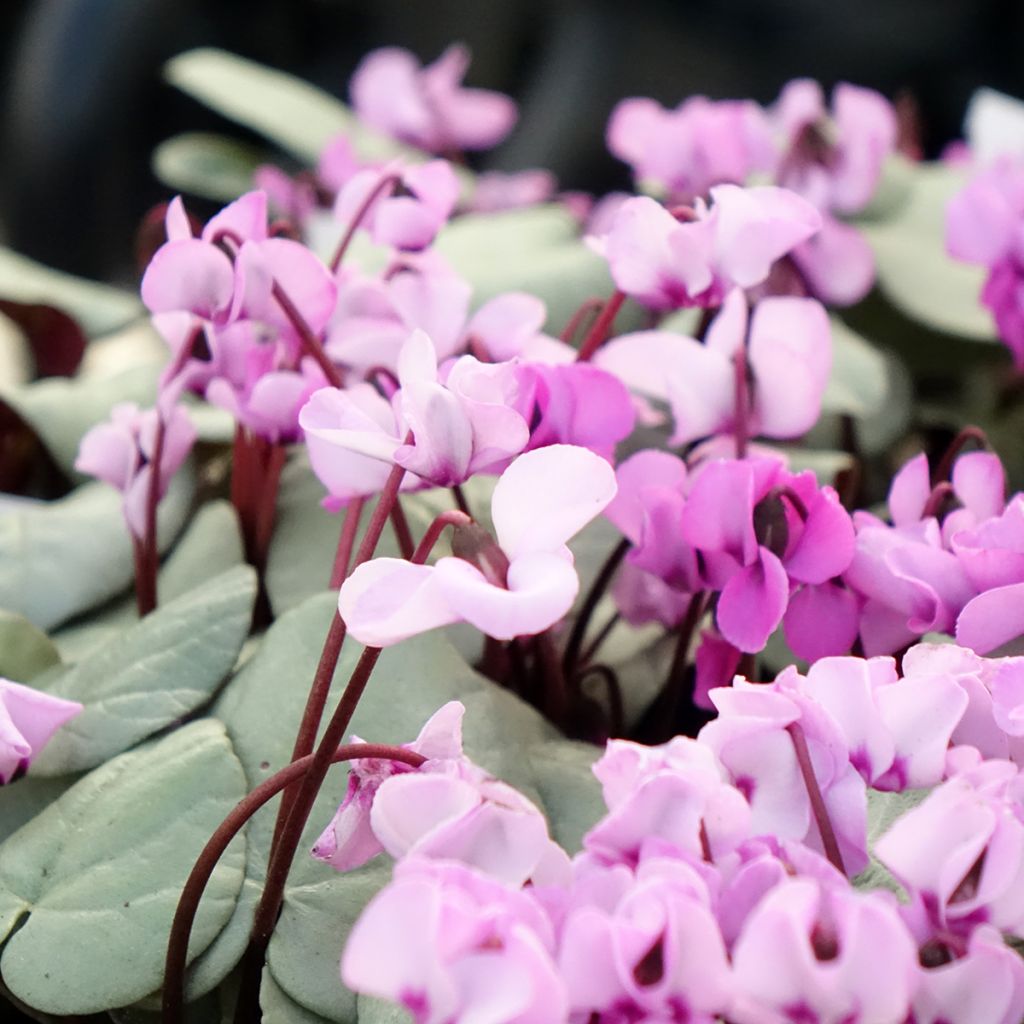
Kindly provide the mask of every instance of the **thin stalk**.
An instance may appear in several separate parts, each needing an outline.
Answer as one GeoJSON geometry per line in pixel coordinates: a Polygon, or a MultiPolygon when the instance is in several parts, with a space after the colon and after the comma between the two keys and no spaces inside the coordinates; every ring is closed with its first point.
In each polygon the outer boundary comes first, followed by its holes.
{"type": "Polygon", "coordinates": [[[546,716],[564,731],[566,727],[570,708],[570,701],[566,676],[561,661],[557,654],[550,632],[545,632],[534,637],[534,644],[537,658],[543,673],[544,683],[542,698],[542,708],[546,716]]]}
{"type": "Polygon", "coordinates": [[[159,561],[157,529],[157,511],[160,495],[160,467],[165,443],[166,425],[158,409],[153,449],[149,463],[150,473],[146,498],[145,533],[143,538],[144,570],[147,578],[146,591],[147,612],[154,610],[158,603],[157,580],[159,561]]]}
{"type": "Polygon", "coordinates": [[[982,449],[991,450],[990,442],[985,432],[979,427],[975,425],[968,425],[960,431],[947,448],[937,467],[932,481],[934,485],[950,479],[954,461],[968,443],[972,441],[976,442],[982,449]]]}
{"type": "Polygon", "coordinates": [[[838,842],[819,786],[814,772],[805,735],[802,728],[798,722],[794,722],[786,727],[791,738],[799,767],[808,795],[827,859],[846,876],[846,871],[838,842]]]}
{"type": "MultiPolygon", "coordinates": [[[[262,782],[237,804],[211,836],[194,865],[183,888],[175,913],[167,946],[162,1001],[162,1024],[177,1024],[181,1021],[184,998],[184,978],[190,934],[204,890],[221,857],[230,843],[255,813],[284,788],[305,775],[314,760],[311,754],[294,761],[262,782]]],[[[402,762],[416,768],[426,759],[413,751],[388,745],[359,743],[340,746],[331,758],[331,764],[361,758],[379,758],[402,762]]]]}
{"type": "Polygon", "coordinates": [[[586,322],[591,320],[604,305],[604,300],[598,297],[592,297],[584,301],[572,315],[559,336],[561,341],[571,343],[577,332],[586,322]]]}
{"type": "Polygon", "coordinates": [[[455,483],[451,489],[455,501],[458,509],[466,515],[472,517],[472,513],[469,505],[461,485],[455,483]]]}
{"type": "Polygon", "coordinates": [[[254,555],[255,565],[262,578],[265,568],[275,519],[281,474],[287,458],[287,448],[279,443],[270,446],[263,469],[260,492],[257,499],[254,535],[254,555]]]}
{"type": "Polygon", "coordinates": [[[399,498],[397,496],[389,514],[401,557],[407,560],[412,558],[415,546],[409,525],[399,498]]]}
{"type": "Polygon", "coordinates": [[[135,576],[135,590],[137,613],[141,619],[155,608],[156,596],[153,590],[153,580],[148,569],[146,548],[142,539],[131,533],[135,576]]]}
{"type": "Polygon", "coordinates": [[[472,522],[472,518],[460,510],[452,510],[439,514],[432,522],[409,560],[415,564],[424,564],[430,553],[445,529],[450,526],[469,526],[472,522]]]}
{"type": "Polygon", "coordinates": [[[587,647],[580,655],[579,664],[584,668],[592,661],[600,648],[621,619],[621,612],[614,611],[587,647]]]}
{"type": "Polygon", "coordinates": [[[236,1024],[246,1024],[257,1019],[259,982],[271,935],[280,912],[288,874],[305,826],[334,754],[350,724],[353,715],[381,652],[381,648],[364,648],[345,690],[303,777],[297,784],[298,790],[291,804],[286,822],[271,853],[262,896],[257,907],[249,944],[243,963],[242,975],[235,1015],[236,1024]]]}
{"type": "Polygon", "coordinates": [[[563,655],[563,667],[566,675],[571,675],[578,664],[580,652],[588,626],[600,601],[629,550],[631,545],[629,539],[623,538],[610,553],[594,580],[587,594],[576,618],[563,655]]]}
{"type": "Polygon", "coordinates": [[[577,355],[577,361],[584,362],[589,360],[608,336],[615,319],[626,298],[625,293],[616,290],[606,303],[582,342],[577,355]]]}
{"type": "Polygon", "coordinates": [[[337,590],[348,574],[354,544],[363,508],[365,504],[365,497],[356,497],[351,500],[346,508],[329,584],[329,589],[337,590]]]}
{"type": "Polygon", "coordinates": [[[340,389],[345,385],[341,372],[330,360],[318,339],[290,297],[275,279],[272,286],[272,294],[298,335],[306,351],[319,366],[329,383],[334,387],[340,389]]]}
{"type": "Polygon", "coordinates": [[[396,174],[389,174],[383,176],[367,196],[353,217],[339,243],[332,257],[329,266],[332,273],[336,273],[341,264],[359,226],[373,205],[387,189],[395,186],[400,180],[400,176],[396,174]]]}
{"type": "Polygon", "coordinates": [[[747,363],[745,351],[742,347],[736,351],[734,359],[734,380],[735,396],[734,433],[736,449],[736,457],[743,460],[746,456],[749,439],[749,387],[747,377],[747,363]]]}

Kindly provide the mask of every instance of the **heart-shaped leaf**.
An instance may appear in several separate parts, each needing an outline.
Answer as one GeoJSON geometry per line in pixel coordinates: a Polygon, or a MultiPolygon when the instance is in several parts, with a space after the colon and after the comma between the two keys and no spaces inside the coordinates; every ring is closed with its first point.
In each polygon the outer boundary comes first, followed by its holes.
{"type": "MultiPolygon", "coordinates": [[[[220,723],[206,719],[185,727],[158,742],[116,758],[85,777],[0,847],[0,933],[10,935],[0,957],[3,982],[18,999],[47,1014],[87,1014],[129,1004],[160,987],[169,926],[184,881],[207,838],[245,792],[245,777],[220,723]]],[[[240,836],[215,868],[198,913],[189,949],[192,958],[207,948],[231,917],[243,878],[244,840],[240,836]]]]}
{"type": "MultiPolygon", "coordinates": [[[[120,593],[129,585],[134,573],[131,544],[121,509],[121,497],[112,487],[99,483],[83,485],[63,499],[51,502],[8,499],[0,501],[0,606],[23,615],[40,628],[46,631],[120,593]]],[[[179,530],[187,512],[194,485],[194,478],[187,466],[176,475],[159,509],[158,536],[161,550],[165,550],[179,530]]]]}
{"type": "Polygon", "coordinates": [[[256,591],[256,575],[249,566],[238,566],[153,611],[137,624],[72,667],[47,674],[37,685],[51,694],[83,703],[83,711],[56,733],[31,766],[33,775],[60,775],[92,768],[193,711],[208,699],[231,670],[249,630],[256,591]]]}

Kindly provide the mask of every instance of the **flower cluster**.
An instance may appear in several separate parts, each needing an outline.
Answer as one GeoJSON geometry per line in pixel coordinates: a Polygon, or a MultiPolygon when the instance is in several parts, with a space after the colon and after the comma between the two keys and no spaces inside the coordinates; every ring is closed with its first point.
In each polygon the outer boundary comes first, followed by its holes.
{"type": "MultiPolygon", "coordinates": [[[[1011,1023],[1024,1012],[1024,964],[1001,937],[1020,935],[1024,920],[1017,891],[1024,866],[1024,795],[1017,763],[982,756],[955,736],[970,717],[969,651],[925,646],[911,650],[903,679],[890,658],[821,660],[805,677],[789,669],[771,685],[744,682],[711,693],[720,715],[694,739],[679,737],[660,748],[613,740],[595,767],[608,812],[586,835],[572,864],[556,855],[532,804],[507,795],[494,807],[496,783],[464,760],[458,740],[458,712],[451,705],[436,714],[413,746],[429,758],[419,769],[383,764],[351,775],[349,797],[324,837],[371,835],[353,864],[383,847],[397,858],[393,881],[370,902],[352,933],[340,966],[347,986],[400,1003],[417,1023],[479,1019],[507,1021],[775,1021],[1011,1023]],[[848,879],[867,865],[867,789],[898,791],[935,786],[933,793],[898,819],[875,844],[874,854],[907,891],[905,905],[886,890],[858,891],[848,879]],[[499,845],[487,838],[509,828],[499,845]],[[390,956],[378,955],[385,936],[390,956]]],[[[1006,658],[993,673],[1024,688],[1024,661],[1006,658]]],[[[976,682],[985,672],[973,658],[976,682]]]]}

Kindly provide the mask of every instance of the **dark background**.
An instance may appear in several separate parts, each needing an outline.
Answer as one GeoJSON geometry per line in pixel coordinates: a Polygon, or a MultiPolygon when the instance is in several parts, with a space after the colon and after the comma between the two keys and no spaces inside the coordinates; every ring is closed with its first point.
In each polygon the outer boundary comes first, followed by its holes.
{"type": "Polygon", "coordinates": [[[547,165],[566,187],[599,191],[627,185],[627,173],[603,148],[606,116],[618,98],[646,94],[672,105],[691,93],[772,101],[785,80],[803,74],[829,85],[843,79],[914,98],[921,113],[924,149],[931,156],[958,134],[965,104],[973,89],[984,84],[1024,96],[1024,4],[1019,0],[673,0],[231,0],[8,0],[0,6],[0,228],[5,243],[46,263],[92,277],[132,280],[132,240],[140,215],[167,194],[149,172],[149,152],[162,139],[185,130],[222,130],[243,134],[161,82],[162,61],[198,44],[219,46],[304,77],[345,98],[349,76],[363,53],[382,45],[401,45],[432,61],[450,41],[464,40],[475,53],[468,83],[508,91],[521,103],[521,127],[480,165],[508,169],[547,165]]]}

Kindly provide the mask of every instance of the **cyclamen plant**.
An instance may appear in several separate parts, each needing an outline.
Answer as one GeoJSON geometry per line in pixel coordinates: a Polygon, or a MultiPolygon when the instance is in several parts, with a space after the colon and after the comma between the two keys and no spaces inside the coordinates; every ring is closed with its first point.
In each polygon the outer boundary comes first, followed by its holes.
{"type": "MultiPolygon", "coordinates": [[[[463,85],[469,54],[453,46],[430,66],[395,48],[368,55],[350,83],[354,114],[323,99],[340,132],[299,146],[315,171],[245,167],[257,183],[203,223],[179,195],[146,220],[164,230],[141,275],[141,299],[163,355],[122,375],[30,383],[5,395],[10,486],[0,538],[0,783],[0,969],[4,996],[38,1019],[108,1013],[112,1019],[312,1021],[523,1024],[723,1021],[727,1024],[1017,1024],[1024,1016],[1024,647],[1024,464],[992,443],[1019,423],[1018,153],[992,154],[978,138],[938,167],[911,161],[891,103],[861,86],[789,82],[773,106],[691,97],[672,112],[647,99],[626,99],[611,113],[606,140],[646,194],[593,197],[561,192],[548,171],[473,175],[463,154],[498,144],[517,120],[510,98],[463,85]],[[925,378],[911,401],[897,329],[883,354],[853,330],[881,309],[892,323],[922,307],[950,335],[1002,337],[1014,358],[950,364],[937,393],[968,396],[940,417],[925,378]],[[906,282],[908,247],[934,275],[925,302],[906,282]],[[32,458],[68,492],[48,503],[32,458]]],[[[281,79],[227,55],[199,50],[172,63],[171,80],[268,130],[264,99],[281,79]]],[[[304,122],[283,100],[283,142],[304,122]]]]}

